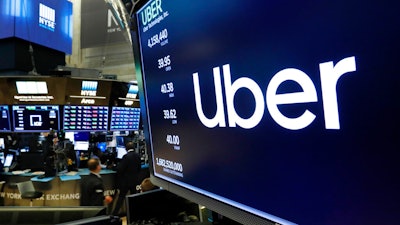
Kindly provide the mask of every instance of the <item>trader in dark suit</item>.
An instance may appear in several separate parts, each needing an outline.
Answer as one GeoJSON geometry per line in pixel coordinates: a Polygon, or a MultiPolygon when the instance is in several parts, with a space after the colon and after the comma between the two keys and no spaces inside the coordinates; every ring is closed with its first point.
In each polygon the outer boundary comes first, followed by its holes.
{"type": "Polygon", "coordinates": [[[124,201],[126,195],[129,190],[131,194],[136,193],[136,185],[138,185],[140,181],[138,179],[139,173],[141,169],[141,162],[140,157],[134,150],[135,146],[133,142],[128,142],[126,145],[127,152],[117,166],[116,170],[117,172],[117,187],[119,190],[119,195],[114,209],[111,215],[118,215],[120,209],[124,201]]]}
{"type": "Polygon", "coordinates": [[[83,176],[81,182],[81,183],[80,206],[103,206],[105,202],[107,204],[112,203],[112,196],[104,196],[104,190],[103,181],[99,174],[101,167],[98,159],[89,159],[88,162],[88,167],[91,173],[87,176],[83,176]]]}

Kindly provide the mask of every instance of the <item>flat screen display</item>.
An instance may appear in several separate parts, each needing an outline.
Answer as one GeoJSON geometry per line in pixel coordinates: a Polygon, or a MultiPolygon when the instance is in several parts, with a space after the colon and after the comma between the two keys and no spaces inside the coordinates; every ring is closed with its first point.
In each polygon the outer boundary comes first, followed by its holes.
{"type": "Polygon", "coordinates": [[[47,132],[51,130],[59,130],[59,105],[13,105],[12,108],[13,114],[13,118],[14,132],[47,132]]]}
{"type": "Polygon", "coordinates": [[[6,4],[10,4],[9,12],[15,17],[15,36],[16,37],[66,53],[71,55],[72,51],[72,3],[66,0],[6,0],[6,4]]]}
{"type": "Polygon", "coordinates": [[[248,221],[241,213],[253,219],[261,219],[263,224],[272,221],[282,224],[332,225],[341,224],[397,224],[400,210],[400,166],[399,94],[400,80],[399,57],[400,41],[400,2],[386,2],[346,0],[317,2],[313,1],[242,1],[234,0],[204,1],[196,0],[188,2],[181,0],[152,0],[135,8],[136,29],[137,39],[133,39],[141,70],[138,81],[144,118],[146,139],[152,156],[152,173],[157,184],[206,206],[244,224],[258,224],[248,221]]]}
{"type": "Polygon", "coordinates": [[[21,152],[21,153],[19,157],[19,163],[20,169],[24,170],[27,169],[31,169],[31,171],[37,171],[44,170],[44,156],[42,152],[21,152]]]}
{"type": "Polygon", "coordinates": [[[126,197],[128,216],[128,224],[143,223],[143,221],[147,221],[152,220],[162,221],[166,223],[172,223],[178,220],[176,216],[177,215],[182,212],[186,212],[189,215],[194,215],[199,217],[199,206],[196,204],[178,196],[170,192],[163,189],[157,189],[135,194],[129,195],[126,197]],[[175,204],[171,204],[172,201],[175,204]]]}
{"type": "MultiPolygon", "coordinates": [[[[8,105],[0,105],[0,114],[1,112],[0,119],[0,132],[10,132],[11,130],[10,122],[9,107],[8,105]]],[[[3,146],[4,144],[4,138],[3,140],[3,146]]],[[[1,148],[1,144],[0,146],[1,148]]],[[[3,147],[4,149],[4,146],[3,147]]]]}
{"type": "Polygon", "coordinates": [[[112,110],[110,122],[110,131],[127,130],[137,130],[139,129],[140,117],[140,108],[122,107],[112,107],[112,110]]]}
{"type": "Polygon", "coordinates": [[[65,131],[106,131],[108,127],[108,106],[75,106],[65,105],[64,108],[64,127],[63,125],[65,131]]]}
{"type": "Polygon", "coordinates": [[[7,155],[4,161],[4,167],[10,167],[13,161],[14,156],[11,154],[7,154],[7,155]]]}
{"type": "Polygon", "coordinates": [[[90,137],[90,132],[74,132],[74,141],[89,141],[90,137]]]}
{"type": "Polygon", "coordinates": [[[115,157],[118,159],[122,159],[124,155],[128,154],[127,153],[127,151],[125,147],[123,146],[117,146],[116,149],[117,156],[115,157]]]}
{"type": "Polygon", "coordinates": [[[74,144],[74,150],[81,151],[88,151],[89,147],[89,141],[75,141],[74,144]]]}

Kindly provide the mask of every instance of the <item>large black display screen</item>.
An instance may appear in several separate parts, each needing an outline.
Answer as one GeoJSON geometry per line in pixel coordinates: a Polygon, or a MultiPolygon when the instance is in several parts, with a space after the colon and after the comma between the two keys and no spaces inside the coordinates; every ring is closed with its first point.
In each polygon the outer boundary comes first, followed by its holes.
{"type": "Polygon", "coordinates": [[[141,60],[143,105],[142,109],[146,109],[146,129],[151,150],[155,177],[208,196],[260,217],[283,224],[397,224],[400,210],[400,123],[398,118],[400,114],[400,70],[398,65],[400,45],[400,2],[358,1],[354,0],[324,1],[245,1],[229,0],[209,1],[153,0],[136,11],[137,29],[141,60]]]}
{"type": "Polygon", "coordinates": [[[1,25],[0,38],[14,36],[29,41],[70,54],[72,51],[72,3],[66,0],[2,0],[0,4],[0,23],[1,25]]]}
{"type": "Polygon", "coordinates": [[[53,105],[13,105],[12,108],[13,113],[13,117],[14,131],[17,132],[47,132],[51,130],[59,130],[59,106],[53,105]]]}
{"type": "Polygon", "coordinates": [[[64,125],[63,127],[65,131],[106,131],[108,127],[108,106],[78,106],[64,105],[64,125]]]}

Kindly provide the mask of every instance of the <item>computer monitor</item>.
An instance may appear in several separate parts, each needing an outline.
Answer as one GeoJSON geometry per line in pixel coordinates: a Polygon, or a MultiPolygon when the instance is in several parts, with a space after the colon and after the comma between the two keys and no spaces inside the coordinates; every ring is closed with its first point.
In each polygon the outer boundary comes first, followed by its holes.
{"type": "Polygon", "coordinates": [[[125,140],[124,136],[116,136],[116,145],[118,146],[125,147],[125,140]]]}
{"type": "Polygon", "coordinates": [[[123,146],[117,146],[116,149],[117,154],[116,158],[118,159],[122,159],[125,154],[127,154],[127,151],[125,147],[123,146]]]}
{"type": "Polygon", "coordinates": [[[9,106],[7,105],[0,105],[0,132],[10,132],[11,130],[10,119],[9,110],[9,106]]]}
{"type": "Polygon", "coordinates": [[[64,123],[63,129],[66,131],[108,131],[108,106],[93,106],[71,105],[64,105],[64,123]]]}
{"type": "Polygon", "coordinates": [[[110,122],[110,130],[113,131],[120,131],[118,130],[126,131],[131,130],[129,131],[134,131],[139,129],[140,117],[140,108],[124,107],[112,107],[112,110],[110,122]]]}
{"type": "Polygon", "coordinates": [[[0,138],[0,149],[5,149],[5,139],[4,138],[0,138]]]}
{"type": "Polygon", "coordinates": [[[74,132],[74,141],[89,141],[90,139],[90,132],[74,132]]]}
{"type": "Polygon", "coordinates": [[[59,130],[59,106],[55,105],[12,105],[13,117],[14,132],[48,132],[51,130],[59,130]]]}
{"type": "Polygon", "coordinates": [[[44,157],[43,152],[21,152],[19,158],[19,165],[21,170],[29,169],[32,171],[43,171],[44,169],[44,157]]]}
{"type": "Polygon", "coordinates": [[[182,213],[185,213],[187,216],[192,215],[200,219],[199,205],[183,198],[164,189],[156,189],[145,192],[126,196],[127,210],[127,214],[128,224],[141,224],[153,220],[153,222],[157,221],[161,224],[167,224],[177,222],[182,222],[182,213]]]}
{"type": "Polygon", "coordinates": [[[7,154],[7,155],[4,161],[4,167],[10,167],[14,159],[14,155],[11,154],[7,154]]]}
{"type": "Polygon", "coordinates": [[[67,139],[73,143],[74,143],[75,138],[73,137],[75,136],[74,133],[76,132],[70,131],[69,132],[65,132],[65,139],[67,139]]]}
{"type": "Polygon", "coordinates": [[[89,141],[75,141],[74,144],[74,150],[81,151],[88,151],[89,149],[89,145],[90,147],[89,141]]]}
{"type": "Polygon", "coordinates": [[[349,0],[327,1],[250,1],[228,0],[208,1],[192,0],[188,7],[185,0],[144,0],[135,5],[132,21],[133,25],[132,36],[143,124],[151,162],[152,182],[243,224],[305,224],[309,225],[356,224],[397,224],[400,210],[399,123],[400,108],[399,103],[400,72],[399,61],[399,41],[400,1],[385,2],[349,0]],[[177,121],[172,123],[171,110],[177,121]]]}

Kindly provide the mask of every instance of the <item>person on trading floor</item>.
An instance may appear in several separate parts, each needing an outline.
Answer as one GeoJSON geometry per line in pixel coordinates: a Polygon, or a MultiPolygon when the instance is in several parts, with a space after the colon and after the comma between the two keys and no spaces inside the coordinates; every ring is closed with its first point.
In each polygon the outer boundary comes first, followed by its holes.
{"type": "Polygon", "coordinates": [[[104,196],[104,188],[103,181],[99,173],[101,171],[101,167],[98,159],[88,159],[88,167],[91,173],[87,176],[83,176],[81,183],[80,206],[102,206],[105,204],[109,204],[113,200],[111,196],[104,196]]]}
{"type": "Polygon", "coordinates": [[[117,174],[117,187],[119,190],[119,195],[114,209],[111,215],[118,215],[120,209],[124,201],[126,195],[129,190],[131,194],[136,193],[136,186],[139,182],[138,179],[139,173],[141,169],[141,163],[140,156],[134,150],[135,146],[133,142],[128,142],[126,145],[127,152],[117,166],[116,170],[117,174]]]}

